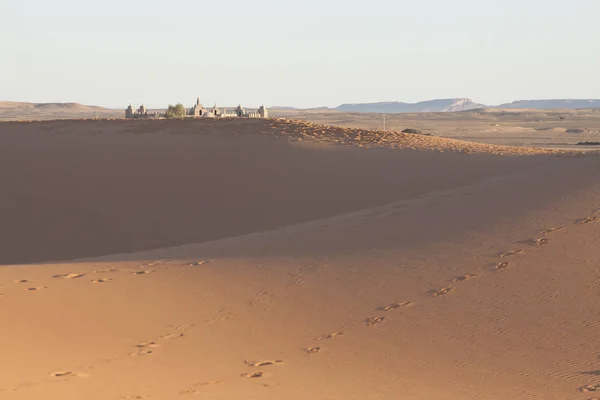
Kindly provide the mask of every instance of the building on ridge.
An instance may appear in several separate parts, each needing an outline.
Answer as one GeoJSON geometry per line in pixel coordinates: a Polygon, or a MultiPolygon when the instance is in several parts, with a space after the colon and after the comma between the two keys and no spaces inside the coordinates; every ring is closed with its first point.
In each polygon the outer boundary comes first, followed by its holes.
{"type": "Polygon", "coordinates": [[[265,105],[261,105],[258,110],[258,114],[260,115],[260,118],[268,118],[268,110],[263,106],[265,105]]]}
{"type": "Polygon", "coordinates": [[[206,112],[206,110],[202,105],[200,101],[200,97],[198,97],[197,100],[196,104],[189,110],[188,114],[189,116],[198,117],[203,117],[206,112]]]}
{"type": "MultiPolygon", "coordinates": [[[[186,111],[186,117],[195,118],[268,118],[268,111],[263,105],[255,111],[249,112],[240,105],[232,112],[230,112],[226,109],[219,109],[216,104],[210,109],[205,108],[198,97],[195,104],[191,108],[186,111]]],[[[147,108],[143,105],[140,106],[138,110],[135,110],[131,103],[125,111],[125,118],[131,119],[146,118],[160,118],[166,115],[155,112],[148,112],[147,108]]]]}
{"type": "Polygon", "coordinates": [[[245,116],[246,114],[246,112],[244,108],[240,105],[239,104],[235,111],[236,116],[239,118],[241,118],[245,116]]]}
{"type": "Polygon", "coordinates": [[[135,112],[131,103],[127,108],[125,114],[126,118],[134,118],[135,112]]]}
{"type": "Polygon", "coordinates": [[[147,108],[142,104],[139,108],[138,110],[134,110],[133,106],[130,104],[126,110],[125,113],[125,117],[130,119],[147,118],[158,118],[160,117],[159,113],[155,112],[148,112],[147,108]]]}

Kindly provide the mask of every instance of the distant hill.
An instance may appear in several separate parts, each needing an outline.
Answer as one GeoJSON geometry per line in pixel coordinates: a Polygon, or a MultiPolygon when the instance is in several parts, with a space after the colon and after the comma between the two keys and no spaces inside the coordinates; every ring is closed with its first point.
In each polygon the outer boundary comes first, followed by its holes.
{"type": "Polygon", "coordinates": [[[309,108],[301,108],[286,106],[271,106],[273,107],[268,107],[269,110],[276,111],[284,111],[305,110],[334,110],[326,106],[317,107],[309,108]]]}
{"type": "Polygon", "coordinates": [[[496,107],[503,109],[572,109],[595,108],[600,108],[600,100],[592,99],[550,99],[548,100],[521,100],[510,103],[503,104],[496,107]]]}
{"type": "Polygon", "coordinates": [[[268,108],[270,109],[268,110],[283,111],[288,111],[295,110],[299,110],[299,108],[287,106],[273,106],[268,108]]]}
{"type": "Polygon", "coordinates": [[[348,104],[342,104],[335,109],[342,112],[386,113],[412,113],[435,112],[451,112],[466,111],[476,109],[486,109],[490,110],[497,109],[571,109],[600,108],[600,100],[592,99],[559,99],[537,100],[521,100],[496,106],[488,106],[480,103],[476,103],[469,99],[465,98],[459,99],[442,99],[426,101],[415,103],[390,102],[348,104]]]}
{"type": "Polygon", "coordinates": [[[5,120],[40,120],[61,119],[84,118],[116,118],[123,117],[124,111],[110,109],[94,106],[89,106],[76,103],[35,103],[13,102],[0,102],[0,121],[5,120]]]}
{"type": "Polygon", "coordinates": [[[370,103],[356,104],[343,104],[335,108],[339,111],[348,112],[388,113],[408,113],[431,112],[454,112],[486,107],[484,104],[474,103],[471,99],[462,98],[460,99],[442,99],[432,100],[415,103],[391,102],[370,103]]]}

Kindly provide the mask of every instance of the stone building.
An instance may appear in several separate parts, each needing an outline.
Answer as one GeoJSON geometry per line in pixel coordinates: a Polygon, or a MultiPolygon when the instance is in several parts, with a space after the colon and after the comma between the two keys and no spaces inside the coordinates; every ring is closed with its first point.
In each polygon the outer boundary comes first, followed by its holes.
{"type": "Polygon", "coordinates": [[[125,113],[125,117],[128,118],[157,118],[161,116],[158,113],[154,112],[148,112],[147,108],[142,104],[139,108],[138,110],[134,110],[133,106],[130,104],[126,110],[125,113]]]}
{"type": "Polygon", "coordinates": [[[196,104],[189,110],[188,114],[189,116],[198,117],[202,117],[206,112],[200,101],[200,99],[198,96],[196,104]]]}
{"type": "Polygon", "coordinates": [[[235,111],[235,116],[239,118],[268,118],[268,110],[262,105],[257,111],[253,112],[248,112],[240,105],[239,104],[235,111]]]}
{"type": "Polygon", "coordinates": [[[260,118],[269,118],[268,114],[268,110],[266,109],[264,105],[261,105],[258,110],[258,115],[259,113],[260,118]]]}
{"type": "Polygon", "coordinates": [[[268,118],[268,111],[263,105],[255,112],[248,112],[240,105],[235,109],[233,113],[229,113],[226,109],[221,110],[215,105],[210,109],[204,108],[198,96],[196,103],[187,113],[188,116],[198,118],[200,117],[213,118],[268,118]]]}
{"type": "MultiPolygon", "coordinates": [[[[258,110],[250,112],[246,111],[240,104],[231,114],[228,110],[218,108],[216,104],[210,109],[204,108],[198,96],[196,103],[186,112],[186,116],[192,118],[268,118],[268,110],[262,105],[258,110]]],[[[125,112],[125,118],[157,118],[165,116],[155,112],[149,113],[145,106],[143,104],[138,110],[134,110],[133,106],[129,105],[125,112]]]]}

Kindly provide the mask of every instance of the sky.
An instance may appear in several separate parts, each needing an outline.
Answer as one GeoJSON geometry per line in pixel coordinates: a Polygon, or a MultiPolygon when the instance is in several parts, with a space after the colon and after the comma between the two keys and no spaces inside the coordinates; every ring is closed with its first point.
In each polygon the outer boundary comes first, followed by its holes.
{"type": "Polygon", "coordinates": [[[116,108],[144,103],[152,108],[180,102],[190,106],[199,95],[205,105],[285,106],[310,107],[369,102],[390,101],[412,102],[443,98],[468,98],[491,106],[520,99],[600,98],[600,0],[366,0],[250,0],[207,1],[203,0],[94,0],[0,0],[0,101],[53,102],[72,102],[116,108]]]}

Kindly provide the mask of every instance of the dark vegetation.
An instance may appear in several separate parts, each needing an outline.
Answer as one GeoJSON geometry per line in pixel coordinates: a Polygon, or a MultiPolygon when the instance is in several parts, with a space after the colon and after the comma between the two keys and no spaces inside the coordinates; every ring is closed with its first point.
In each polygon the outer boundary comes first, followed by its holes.
{"type": "Polygon", "coordinates": [[[176,104],[178,105],[172,106],[174,105],[169,105],[167,110],[165,114],[165,117],[169,119],[184,118],[186,115],[186,110],[184,106],[180,103],[176,104]]]}
{"type": "Polygon", "coordinates": [[[427,133],[423,133],[422,131],[417,129],[407,128],[402,131],[402,133],[412,134],[416,134],[428,136],[431,136],[431,134],[427,133]]]}

